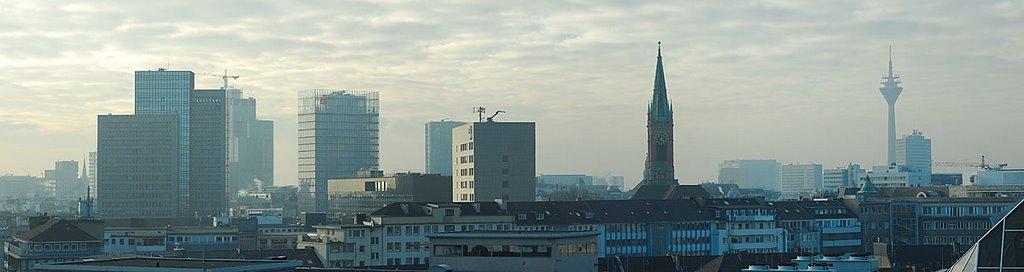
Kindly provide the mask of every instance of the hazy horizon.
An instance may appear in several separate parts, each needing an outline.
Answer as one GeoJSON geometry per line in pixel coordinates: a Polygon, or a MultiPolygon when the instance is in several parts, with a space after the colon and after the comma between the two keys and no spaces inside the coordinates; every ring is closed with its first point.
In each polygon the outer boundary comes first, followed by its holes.
{"type": "MultiPolygon", "coordinates": [[[[886,153],[886,105],[878,90],[888,59],[887,46],[892,45],[894,66],[905,87],[896,107],[899,136],[917,129],[933,140],[933,161],[974,162],[983,154],[992,162],[1024,167],[1024,128],[1018,118],[1024,115],[1019,95],[1024,78],[1024,3],[988,1],[838,2],[704,2],[638,3],[630,1],[545,1],[514,4],[463,2],[258,1],[239,3],[98,1],[0,1],[0,85],[0,174],[37,175],[58,160],[81,160],[96,146],[96,115],[133,113],[133,71],[159,68],[240,75],[232,84],[257,100],[258,117],[275,121],[275,184],[296,184],[296,92],[316,88],[380,91],[381,167],[387,172],[424,171],[423,123],[444,118],[475,121],[474,106],[507,111],[497,121],[533,121],[537,123],[537,174],[621,174],[630,185],[640,180],[646,149],[646,112],[653,85],[657,42],[662,41],[668,92],[675,114],[675,164],[677,177],[684,185],[717,179],[718,163],[732,159],[776,159],[783,163],[822,163],[826,169],[854,162],[869,167],[884,164],[886,153]]],[[[223,84],[219,77],[196,75],[196,88],[217,88],[223,84]]],[[[934,172],[958,172],[975,170],[935,167],[934,172]]]]}

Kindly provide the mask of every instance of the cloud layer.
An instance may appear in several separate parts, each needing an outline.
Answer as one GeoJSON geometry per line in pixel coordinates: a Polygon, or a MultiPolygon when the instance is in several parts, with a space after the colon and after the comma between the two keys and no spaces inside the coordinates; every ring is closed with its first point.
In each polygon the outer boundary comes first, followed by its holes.
{"type": "MultiPolygon", "coordinates": [[[[885,105],[876,88],[886,65],[886,47],[893,44],[894,62],[906,89],[898,104],[898,126],[904,134],[917,127],[933,140],[935,161],[962,161],[985,154],[994,159],[1024,165],[1021,117],[1024,112],[1019,96],[1024,70],[1024,7],[1018,2],[977,1],[970,4],[955,1],[873,2],[856,1],[676,2],[597,1],[530,1],[513,4],[473,1],[250,1],[208,3],[204,1],[0,1],[0,121],[0,173],[37,173],[59,159],[78,159],[95,147],[95,114],[132,112],[132,71],[165,67],[215,73],[224,69],[242,76],[235,84],[257,99],[261,117],[276,120],[276,172],[279,183],[294,183],[296,163],[295,140],[296,92],[305,88],[336,88],[382,92],[382,165],[386,171],[421,171],[423,167],[423,122],[445,118],[472,120],[473,105],[509,111],[498,119],[537,121],[539,173],[613,173],[633,182],[640,178],[645,149],[645,110],[652,86],[656,41],[663,41],[669,92],[676,111],[676,168],[683,183],[714,180],[720,160],[743,158],[774,158],[784,162],[818,162],[830,168],[848,163],[881,164],[885,155],[885,105]]],[[[199,77],[199,87],[219,87],[219,77],[199,77]]]]}

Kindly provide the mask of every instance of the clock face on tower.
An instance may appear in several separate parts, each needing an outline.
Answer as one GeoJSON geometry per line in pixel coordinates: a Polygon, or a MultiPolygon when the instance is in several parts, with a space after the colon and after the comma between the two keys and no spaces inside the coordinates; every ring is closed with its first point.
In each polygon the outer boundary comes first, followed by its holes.
{"type": "Polygon", "coordinates": [[[664,132],[659,132],[654,135],[654,139],[656,143],[660,144],[664,144],[670,142],[671,140],[670,136],[666,133],[664,132]]]}

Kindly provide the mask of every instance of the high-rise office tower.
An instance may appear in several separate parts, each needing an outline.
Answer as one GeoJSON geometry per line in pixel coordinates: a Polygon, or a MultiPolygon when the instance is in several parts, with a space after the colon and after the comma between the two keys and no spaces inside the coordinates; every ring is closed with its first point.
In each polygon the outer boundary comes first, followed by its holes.
{"type": "Polygon", "coordinates": [[[821,190],[823,186],[823,176],[822,165],[818,164],[788,164],[780,166],[779,171],[781,188],[780,192],[783,198],[796,199],[802,196],[809,196],[817,191],[821,190]]]}
{"type": "Polygon", "coordinates": [[[452,167],[452,129],[465,124],[464,122],[445,120],[439,121],[431,121],[425,124],[425,169],[427,174],[451,175],[452,167]]]}
{"type": "Polygon", "coordinates": [[[453,202],[493,201],[497,199],[512,201],[534,201],[536,190],[536,145],[535,122],[492,122],[488,121],[466,124],[453,129],[452,136],[452,177],[453,202]]]}
{"type": "Polygon", "coordinates": [[[179,201],[180,172],[179,141],[179,115],[99,115],[97,122],[97,147],[96,156],[103,163],[94,164],[96,169],[98,213],[105,219],[150,218],[176,218],[187,203],[179,201]]]}
{"type": "Polygon", "coordinates": [[[889,53],[888,74],[882,78],[882,85],[879,89],[888,104],[888,133],[887,137],[888,145],[887,166],[896,163],[897,158],[896,151],[896,128],[895,105],[899,96],[903,92],[903,87],[898,86],[901,82],[898,75],[894,75],[891,53],[891,45],[889,53]]]}
{"type": "Polygon", "coordinates": [[[298,167],[299,189],[299,210],[306,212],[326,212],[328,196],[327,191],[327,180],[334,178],[347,178],[356,177],[360,169],[379,169],[379,101],[377,92],[356,92],[340,90],[320,90],[303,91],[299,93],[298,132],[298,167]]]}
{"type": "Polygon", "coordinates": [[[177,202],[186,204],[179,206],[181,215],[190,214],[188,205],[189,201],[189,139],[190,113],[189,109],[191,93],[194,89],[194,73],[190,71],[171,71],[161,68],[155,71],[135,71],[135,115],[159,115],[170,114],[178,117],[178,145],[178,183],[177,202]]]}
{"type": "Polygon", "coordinates": [[[242,91],[237,89],[228,90],[230,112],[229,133],[229,168],[230,178],[228,194],[232,201],[241,189],[273,186],[273,122],[268,120],[258,120],[256,112],[256,100],[251,97],[244,97],[242,91]]]}
{"type": "Polygon", "coordinates": [[[79,178],[79,162],[75,161],[57,161],[52,175],[52,178],[54,182],[54,195],[59,199],[75,199],[83,196],[84,190],[79,193],[79,187],[83,187],[79,178]]]}
{"type": "Polygon", "coordinates": [[[674,125],[672,107],[667,97],[667,91],[662,60],[661,47],[659,43],[652,100],[649,105],[647,117],[648,137],[647,142],[648,148],[643,180],[637,187],[647,184],[673,185],[678,183],[675,178],[674,163],[674,133],[673,129],[674,125]]]}
{"type": "Polygon", "coordinates": [[[227,110],[225,90],[213,89],[215,90],[195,90],[191,92],[191,98],[189,109],[189,197],[190,213],[185,215],[205,217],[216,216],[227,211],[227,182],[228,178],[227,165],[227,110]]]}
{"type": "Polygon", "coordinates": [[[742,188],[755,188],[779,191],[781,187],[779,180],[779,170],[780,164],[775,160],[728,160],[719,164],[719,171],[718,182],[728,184],[736,184],[742,188]]]}
{"type": "Polygon", "coordinates": [[[96,171],[97,171],[97,152],[93,151],[88,153],[88,165],[87,172],[89,180],[90,196],[95,199],[97,195],[97,181],[98,179],[96,171]]]}
{"type": "Polygon", "coordinates": [[[931,184],[932,165],[931,139],[925,138],[920,131],[914,130],[911,135],[906,135],[902,138],[896,141],[897,154],[896,158],[896,162],[901,172],[908,172],[908,184],[912,186],[922,185],[926,186],[931,184]]]}

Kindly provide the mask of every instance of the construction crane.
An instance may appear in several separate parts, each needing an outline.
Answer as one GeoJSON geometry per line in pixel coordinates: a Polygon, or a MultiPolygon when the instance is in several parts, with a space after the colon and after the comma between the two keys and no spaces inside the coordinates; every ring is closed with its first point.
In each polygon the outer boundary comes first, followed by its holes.
{"type": "Polygon", "coordinates": [[[499,111],[494,112],[494,114],[487,118],[487,122],[493,122],[493,118],[497,116],[500,113],[505,113],[505,111],[501,110],[497,110],[499,111]]]}
{"type": "Polygon", "coordinates": [[[223,76],[221,75],[210,73],[199,73],[202,75],[218,77],[222,78],[224,83],[222,89],[224,90],[228,90],[229,86],[228,80],[231,79],[237,80],[240,77],[237,75],[228,75],[228,72],[225,68],[223,76]]]}
{"type": "Polygon", "coordinates": [[[939,167],[955,167],[976,168],[980,168],[984,170],[1000,170],[1009,165],[1005,163],[998,164],[994,166],[986,163],[986,157],[983,155],[980,163],[966,162],[932,162],[932,166],[939,167]]]}

